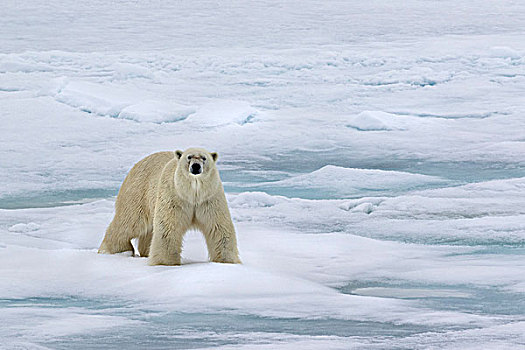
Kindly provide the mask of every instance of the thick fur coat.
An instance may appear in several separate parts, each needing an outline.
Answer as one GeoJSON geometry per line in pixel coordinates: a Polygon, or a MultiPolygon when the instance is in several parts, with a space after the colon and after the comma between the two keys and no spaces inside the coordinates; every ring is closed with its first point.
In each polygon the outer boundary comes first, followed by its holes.
{"type": "Polygon", "coordinates": [[[191,148],[185,151],[155,153],[138,162],[129,172],[120,189],[115,206],[115,216],[107,229],[104,239],[99,249],[99,253],[117,253],[125,251],[133,251],[131,240],[138,237],[138,251],[141,256],[149,256],[149,265],[181,265],[182,242],[184,235],[189,229],[197,229],[202,232],[206,240],[210,260],[214,262],[231,263],[240,263],[237,246],[236,235],[227,204],[221,180],[216,166],[217,154],[198,148],[191,148]]]}

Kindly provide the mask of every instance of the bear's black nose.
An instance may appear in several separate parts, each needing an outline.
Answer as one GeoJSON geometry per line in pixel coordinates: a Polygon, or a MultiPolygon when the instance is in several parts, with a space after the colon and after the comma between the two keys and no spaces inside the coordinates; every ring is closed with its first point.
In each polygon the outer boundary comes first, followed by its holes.
{"type": "Polygon", "coordinates": [[[201,165],[197,163],[195,163],[191,165],[191,172],[192,174],[197,175],[201,173],[201,165]]]}

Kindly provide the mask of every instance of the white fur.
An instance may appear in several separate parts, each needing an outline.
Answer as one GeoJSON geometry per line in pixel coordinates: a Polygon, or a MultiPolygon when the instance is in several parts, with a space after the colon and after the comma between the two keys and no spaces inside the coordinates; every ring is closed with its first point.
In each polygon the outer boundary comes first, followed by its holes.
{"type": "Polygon", "coordinates": [[[139,238],[138,250],[141,256],[149,256],[149,265],[181,265],[182,238],[189,229],[195,228],[201,231],[205,237],[211,262],[240,263],[237,247],[236,236],[219,175],[215,165],[217,154],[208,152],[203,149],[191,148],[183,152],[160,152],[146,157],[133,167],[124,181],[117,197],[115,217],[107,229],[105,237],[99,249],[99,253],[115,253],[132,250],[131,239],[139,238]],[[202,165],[202,173],[197,175],[190,174],[190,165],[193,161],[202,165]]]}

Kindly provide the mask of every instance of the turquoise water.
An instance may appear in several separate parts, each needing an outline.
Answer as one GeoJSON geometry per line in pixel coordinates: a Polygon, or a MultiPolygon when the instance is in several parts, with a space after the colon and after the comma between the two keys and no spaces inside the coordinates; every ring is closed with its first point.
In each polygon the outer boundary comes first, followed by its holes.
{"type": "Polygon", "coordinates": [[[397,171],[441,177],[453,181],[469,183],[487,181],[497,179],[505,179],[525,176],[525,164],[500,162],[496,161],[478,162],[469,161],[457,162],[437,162],[424,159],[376,158],[372,156],[364,158],[355,158],[351,155],[332,153],[321,154],[314,152],[301,152],[301,158],[300,163],[295,154],[283,154],[268,160],[263,160],[256,162],[236,162],[222,161],[225,165],[239,168],[231,171],[221,171],[221,176],[224,181],[235,181],[243,183],[250,183],[262,181],[280,180],[286,178],[286,174],[294,175],[312,172],[327,165],[333,165],[341,167],[363,169],[375,169],[389,171],[397,171]]]}
{"type": "MultiPolygon", "coordinates": [[[[271,160],[264,160],[255,163],[242,161],[236,162],[224,161],[225,170],[221,170],[221,176],[226,192],[235,193],[249,191],[259,191],[274,195],[280,195],[294,198],[317,199],[341,199],[341,194],[336,190],[323,190],[300,187],[293,187],[271,186],[271,182],[286,179],[290,177],[309,173],[329,164],[347,168],[374,169],[389,171],[397,171],[441,177],[446,182],[427,185],[416,185],[409,187],[392,188],[381,190],[375,190],[364,187],[356,190],[354,194],[345,196],[344,198],[359,198],[369,196],[393,196],[402,194],[408,191],[419,190],[459,185],[469,183],[521,177],[525,177],[525,165],[491,162],[484,163],[476,162],[432,162],[415,159],[391,159],[386,161],[378,159],[354,159],[350,157],[322,157],[318,154],[313,152],[302,152],[303,159],[299,164],[294,156],[281,155],[271,160]]],[[[59,191],[40,192],[18,196],[8,196],[0,198],[0,209],[12,209],[46,207],[75,204],[87,200],[106,198],[117,195],[118,187],[63,190],[59,191]]],[[[118,178],[123,179],[126,174],[119,174],[118,178]]]]}
{"type": "Polygon", "coordinates": [[[295,156],[281,156],[270,161],[263,161],[259,164],[247,164],[239,170],[221,171],[222,180],[229,183],[224,188],[230,192],[259,191],[274,195],[311,199],[341,199],[341,194],[336,190],[323,190],[300,187],[271,186],[271,182],[285,179],[290,177],[309,173],[328,165],[333,165],[346,168],[369,169],[388,171],[395,171],[439,177],[445,180],[444,183],[425,184],[378,190],[362,187],[350,195],[346,195],[342,198],[359,198],[369,196],[396,196],[410,191],[455,186],[470,183],[512,178],[525,177],[525,165],[491,162],[436,162],[414,159],[354,159],[350,157],[335,157],[331,159],[329,153],[326,157],[313,153],[300,154],[306,156],[299,165],[295,156]],[[250,187],[243,186],[248,183],[250,187]],[[264,186],[259,184],[264,182],[264,186]]]}
{"type": "Polygon", "coordinates": [[[273,318],[223,313],[199,313],[161,312],[136,308],[129,302],[116,300],[111,301],[69,297],[59,298],[0,299],[0,308],[27,308],[25,307],[74,309],[93,315],[108,315],[124,317],[141,323],[119,327],[108,327],[108,331],[97,331],[96,336],[89,334],[69,334],[65,336],[59,336],[34,343],[56,349],[68,349],[72,348],[93,349],[115,348],[174,349],[180,348],[189,349],[227,345],[235,345],[257,341],[264,342],[265,338],[296,336],[378,337],[386,335],[390,337],[404,337],[428,331],[431,328],[414,325],[397,325],[390,323],[357,321],[333,319],[319,319],[313,320],[294,318],[273,318]]]}
{"type": "Polygon", "coordinates": [[[12,196],[0,198],[0,209],[11,209],[34,208],[44,208],[76,204],[91,200],[111,197],[112,196],[116,196],[118,192],[118,188],[108,188],[106,189],[92,189],[70,190],[58,191],[42,192],[31,195],[30,194],[22,196],[12,196]]]}

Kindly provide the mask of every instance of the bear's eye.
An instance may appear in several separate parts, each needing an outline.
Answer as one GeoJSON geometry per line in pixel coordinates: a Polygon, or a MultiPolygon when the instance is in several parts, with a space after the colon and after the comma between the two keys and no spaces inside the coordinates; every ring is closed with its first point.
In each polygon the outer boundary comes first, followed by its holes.
{"type": "Polygon", "coordinates": [[[188,160],[189,161],[190,161],[192,157],[190,154],[187,158],[188,160]]]}
{"type": "Polygon", "coordinates": [[[202,161],[206,161],[206,157],[202,157],[202,161]]]}

